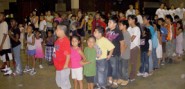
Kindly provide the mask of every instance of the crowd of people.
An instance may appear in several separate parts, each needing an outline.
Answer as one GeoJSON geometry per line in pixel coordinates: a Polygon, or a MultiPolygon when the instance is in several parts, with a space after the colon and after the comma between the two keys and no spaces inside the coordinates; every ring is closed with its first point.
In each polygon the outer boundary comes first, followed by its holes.
{"type": "Polygon", "coordinates": [[[133,5],[130,5],[126,13],[121,11],[116,12],[112,12],[107,15],[104,14],[106,13],[96,12],[94,16],[93,13],[84,13],[80,10],[75,14],[68,12],[61,16],[59,12],[50,13],[52,12],[47,10],[45,14],[41,13],[39,17],[37,14],[38,11],[33,11],[25,20],[25,24],[19,24],[16,19],[11,19],[10,25],[7,24],[4,13],[0,13],[0,30],[2,31],[0,34],[0,51],[1,59],[3,63],[1,69],[4,75],[12,75],[16,76],[28,73],[33,76],[37,73],[36,68],[36,60],[39,60],[39,69],[44,69],[42,60],[46,59],[49,65],[54,65],[56,69],[56,82],[58,86],[63,89],[71,89],[70,76],[74,81],[74,89],[83,89],[84,85],[82,81],[86,78],[88,89],[106,89],[109,87],[116,88],[120,85],[126,86],[125,85],[136,80],[136,76],[144,77],[145,78],[151,76],[157,69],[166,64],[176,62],[182,59],[185,49],[185,13],[184,4],[182,3],[176,10],[173,5],[169,11],[163,3],[157,11],[153,18],[149,15],[141,15],[139,10],[133,8],[133,5]],[[21,49],[26,53],[27,57],[24,71],[22,68],[21,49]],[[141,60],[139,71],[137,68],[138,60],[141,60]],[[10,65],[15,65],[14,71],[12,70],[10,65]]]}

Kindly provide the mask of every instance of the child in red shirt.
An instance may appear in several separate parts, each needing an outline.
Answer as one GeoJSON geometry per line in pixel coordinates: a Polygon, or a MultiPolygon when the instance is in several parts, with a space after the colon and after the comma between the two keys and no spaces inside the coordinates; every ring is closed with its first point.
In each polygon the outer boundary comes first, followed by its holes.
{"type": "Polygon", "coordinates": [[[70,89],[71,87],[69,76],[70,74],[70,69],[68,68],[70,57],[70,42],[66,35],[67,29],[68,28],[64,25],[58,25],[56,30],[56,34],[58,38],[55,43],[54,46],[54,52],[53,57],[54,65],[56,69],[56,82],[59,88],[60,87],[62,89],[70,89]]]}

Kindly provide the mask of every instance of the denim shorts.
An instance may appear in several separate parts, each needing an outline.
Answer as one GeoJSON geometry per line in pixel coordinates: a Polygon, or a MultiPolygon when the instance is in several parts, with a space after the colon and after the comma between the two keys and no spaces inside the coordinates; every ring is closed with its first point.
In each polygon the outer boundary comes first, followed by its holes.
{"type": "Polygon", "coordinates": [[[36,50],[28,50],[27,53],[27,55],[32,56],[34,56],[36,52],[36,50]]]}

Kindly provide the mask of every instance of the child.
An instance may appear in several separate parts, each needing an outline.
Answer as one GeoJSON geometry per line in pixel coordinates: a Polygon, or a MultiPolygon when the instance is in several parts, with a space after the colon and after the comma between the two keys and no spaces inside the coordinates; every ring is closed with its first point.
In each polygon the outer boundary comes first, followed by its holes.
{"type": "Polygon", "coordinates": [[[176,52],[178,57],[181,57],[183,54],[183,28],[182,21],[178,21],[177,24],[177,31],[176,44],[176,52]]]}
{"type": "Polygon", "coordinates": [[[139,76],[148,77],[149,73],[149,58],[151,51],[150,49],[149,51],[149,41],[151,38],[150,30],[147,28],[146,27],[142,33],[141,40],[140,48],[141,50],[141,64],[139,72],[137,75],[139,76]]]}
{"type": "Polygon", "coordinates": [[[106,83],[107,77],[106,75],[108,70],[107,60],[109,60],[112,55],[113,51],[115,47],[109,40],[104,37],[103,37],[105,29],[102,27],[98,27],[95,29],[94,36],[95,36],[97,41],[96,42],[96,43],[100,48],[102,52],[102,54],[96,61],[96,67],[97,71],[96,69],[95,83],[97,84],[96,87],[97,88],[101,88],[106,89],[106,87],[107,81],[106,83]],[[107,54],[107,51],[109,51],[109,54],[107,54]]]}
{"type": "Polygon", "coordinates": [[[44,16],[40,16],[40,22],[39,27],[39,31],[41,31],[41,35],[42,39],[45,39],[46,35],[46,31],[47,25],[46,21],[44,20],[44,16]]]}
{"type": "Polygon", "coordinates": [[[30,75],[35,75],[36,74],[35,67],[35,56],[34,58],[35,54],[35,48],[36,50],[35,43],[35,37],[33,33],[32,34],[34,26],[32,24],[28,26],[27,29],[27,39],[25,43],[27,44],[27,64],[24,71],[25,73],[30,72],[30,75]],[[29,68],[29,65],[32,60],[32,69],[29,68]]]}
{"type": "Polygon", "coordinates": [[[87,46],[84,50],[84,53],[87,60],[88,63],[89,61],[89,64],[84,65],[84,73],[86,80],[88,84],[88,89],[95,89],[93,88],[94,86],[94,77],[96,74],[96,49],[94,47],[96,42],[96,38],[92,36],[90,36],[87,41],[88,48],[87,46]]]}
{"type": "Polygon", "coordinates": [[[53,63],[52,57],[54,44],[54,40],[53,36],[52,31],[49,30],[47,33],[47,37],[45,41],[46,46],[45,47],[45,58],[48,62],[49,65],[52,65],[53,63]]]}
{"type": "Polygon", "coordinates": [[[131,38],[131,48],[130,46],[131,51],[130,56],[131,65],[130,80],[131,82],[135,81],[136,74],[137,70],[136,71],[137,64],[139,53],[140,39],[141,31],[140,33],[140,28],[136,25],[137,21],[137,17],[134,15],[130,15],[128,16],[128,20],[130,27],[128,29],[129,34],[130,32],[131,38]]]}
{"type": "Polygon", "coordinates": [[[77,87],[79,86],[77,85],[79,82],[80,89],[83,89],[83,81],[82,83],[83,77],[83,70],[81,62],[83,58],[83,61],[87,60],[86,59],[82,51],[79,46],[80,46],[80,37],[76,36],[72,36],[71,41],[71,46],[72,44],[71,51],[71,56],[70,60],[71,64],[72,76],[73,81],[74,79],[74,89],[78,89],[77,87]]]}
{"type": "Polygon", "coordinates": [[[88,25],[87,23],[88,27],[88,30],[89,36],[92,32],[92,28],[93,16],[92,14],[89,14],[88,25]]]}
{"type": "Polygon", "coordinates": [[[36,35],[35,41],[36,51],[35,58],[38,59],[39,59],[39,64],[40,62],[39,67],[41,70],[43,68],[42,64],[42,60],[44,57],[43,45],[41,44],[43,44],[43,40],[44,39],[40,38],[41,33],[38,31],[37,30],[36,35]]]}
{"type": "Polygon", "coordinates": [[[125,85],[124,86],[128,84],[129,83],[128,79],[129,81],[128,67],[129,67],[128,63],[130,59],[130,50],[131,38],[129,32],[128,33],[127,29],[129,26],[128,21],[126,20],[122,20],[124,21],[120,21],[119,26],[120,29],[123,33],[124,38],[123,49],[124,49],[122,54],[121,55],[121,59],[122,57],[121,63],[122,63],[120,67],[122,68],[119,68],[122,73],[120,74],[121,76],[122,77],[118,79],[121,79],[121,85],[125,85]]]}
{"type": "Polygon", "coordinates": [[[70,25],[70,36],[77,35],[77,27],[76,16],[74,15],[72,15],[70,21],[71,22],[70,25]]]}
{"type": "Polygon", "coordinates": [[[157,38],[158,42],[158,45],[156,49],[156,52],[158,60],[158,67],[159,69],[162,59],[163,52],[162,54],[163,50],[162,52],[162,33],[159,26],[156,27],[157,31],[157,36],[158,40],[157,38]]]}
{"type": "Polygon", "coordinates": [[[68,28],[64,25],[58,25],[56,30],[56,34],[58,38],[55,42],[54,49],[53,59],[55,68],[56,70],[56,82],[59,88],[60,87],[62,89],[71,89],[71,86],[69,77],[70,73],[70,69],[68,68],[70,59],[70,42],[66,35],[67,29],[68,28]]]}

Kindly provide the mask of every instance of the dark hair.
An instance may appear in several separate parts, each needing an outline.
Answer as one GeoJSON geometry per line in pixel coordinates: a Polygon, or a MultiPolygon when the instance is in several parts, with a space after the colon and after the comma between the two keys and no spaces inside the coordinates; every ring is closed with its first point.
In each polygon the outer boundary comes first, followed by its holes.
{"type": "Polygon", "coordinates": [[[175,14],[174,19],[180,19],[180,18],[177,14],[176,16],[175,14]]]}
{"type": "Polygon", "coordinates": [[[111,20],[115,23],[119,22],[118,21],[118,19],[116,15],[114,15],[110,17],[109,20],[111,20]]]}
{"type": "Polygon", "coordinates": [[[82,46],[81,45],[81,40],[80,36],[76,35],[73,35],[70,40],[71,42],[70,41],[72,47],[72,39],[75,38],[79,41],[78,47],[82,46]]]}
{"type": "Polygon", "coordinates": [[[76,17],[77,16],[73,14],[71,17],[72,19],[72,17],[76,17]]]}
{"type": "Polygon", "coordinates": [[[121,20],[119,23],[123,24],[121,25],[126,25],[126,29],[127,28],[129,27],[128,20],[121,20]]]}
{"type": "Polygon", "coordinates": [[[180,24],[180,28],[178,28],[183,30],[183,24],[181,20],[176,22],[178,23],[176,24],[180,24]]]}
{"type": "Polygon", "coordinates": [[[152,25],[153,25],[152,17],[148,15],[144,15],[143,18],[147,18],[145,19],[149,20],[149,24],[152,25]]]}
{"type": "Polygon", "coordinates": [[[96,41],[96,38],[92,35],[88,37],[88,40],[92,38],[93,39],[96,41]]]}
{"type": "Polygon", "coordinates": [[[168,20],[169,18],[172,23],[173,21],[173,19],[171,15],[167,15],[165,16],[168,20]]]}
{"type": "Polygon", "coordinates": [[[162,18],[160,18],[156,21],[160,21],[164,22],[166,21],[162,18]]]}
{"type": "Polygon", "coordinates": [[[5,18],[5,13],[4,12],[0,12],[0,14],[2,14],[5,18]]]}
{"type": "Polygon", "coordinates": [[[145,27],[144,26],[144,30],[146,35],[148,39],[151,39],[151,34],[149,28],[145,27]]]}
{"type": "Polygon", "coordinates": [[[134,15],[128,15],[128,17],[126,18],[130,19],[128,18],[135,20],[135,24],[137,24],[138,21],[136,16],[134,15]]]}
{"type": "Polygon", "coordinates": [[[31,30],[35,30],[35,28],[34,24],[29,24],[28,26],[29,26],[33,29],[31,30]]]}
{"type": "Polygon", "coordinates": [[[103,27],[99,26],[97,27],[96,28],[99,33],[101,33],[102,37],[104,35],[105,31],[105,29],[103,27]]]}

